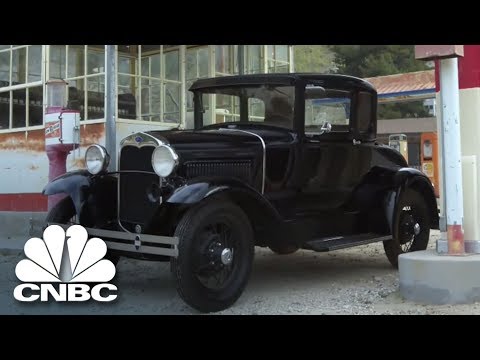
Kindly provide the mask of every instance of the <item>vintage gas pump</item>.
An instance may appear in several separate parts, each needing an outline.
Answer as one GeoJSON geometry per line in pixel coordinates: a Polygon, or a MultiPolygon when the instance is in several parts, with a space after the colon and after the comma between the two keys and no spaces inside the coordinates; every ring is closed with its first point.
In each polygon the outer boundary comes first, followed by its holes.
{"type": "Polygon", "coordinates": [[[438,153],[438,140],[437,135],[434,131],[429,133],[421,133],[421,163],[422,171],[429,178],[432,183],[434,187],[435,194],[438,199],[439,195],[439,176],[438,153]]]}
{"type": "MultiPolygon", "coordinates": [[[[66,173],[66,163],[67,157],[71,151],[79,147],[80,139],[80,111],[67,108],[67,83],[62,80],[52,80],[47,83],[47,105],[45,115],[45,141],[46,151],[49,161],[49,182],[57,177],[66,173]]],[[[50,195],[48,201],[48,211],[65,196],[64,194],[50,195]]]]}
{"type": "Polygon", "coordinates": [[[400,152],[407,162],[408,164],[408,145],[407,136],[404,134],[393,134],[389,136],[389,146],[395,149],[400,152]]]}

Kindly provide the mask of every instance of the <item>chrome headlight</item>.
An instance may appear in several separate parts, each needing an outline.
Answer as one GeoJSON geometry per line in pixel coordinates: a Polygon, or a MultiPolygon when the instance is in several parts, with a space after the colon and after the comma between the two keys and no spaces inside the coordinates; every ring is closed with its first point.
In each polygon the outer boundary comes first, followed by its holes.
{"type": "Polygon", "coordinates": [[[109,164],[110,157],[104,147],[96,144],[89,147],[88,148],[85,154],[85,161],[87,169],[92,175],[95,175],[106,170],[109,164]]]}
{"type": "Polygon", "coordinates": [[[177,154],[170,146],[166,145],[159,145],[154,151],[152,155],[152,165],[155,173],[161,177],[167,177],[174,171],[178,164],[179,158],[177,154]]]}

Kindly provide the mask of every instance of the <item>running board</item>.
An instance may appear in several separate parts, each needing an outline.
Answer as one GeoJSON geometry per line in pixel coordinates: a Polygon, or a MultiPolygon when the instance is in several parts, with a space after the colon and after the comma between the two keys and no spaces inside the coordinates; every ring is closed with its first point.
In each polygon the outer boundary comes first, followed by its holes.
{"type": "Polygon", "coordinates": [[[317,252],[325,252],[334,250],[343,249],[376,242],[384,241],[393,239],[391,235],[383,236],[373,233],[366,233],[362,234],[349,236],[342,236],[325,238],[308,242],[307,242],[303,248],[313,250],[317,252]]]}

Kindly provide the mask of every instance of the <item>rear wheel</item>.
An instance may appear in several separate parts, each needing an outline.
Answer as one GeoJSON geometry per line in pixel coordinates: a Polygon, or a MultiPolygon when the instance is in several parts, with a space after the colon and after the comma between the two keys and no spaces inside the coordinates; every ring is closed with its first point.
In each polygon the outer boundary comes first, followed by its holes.
{"type": "MultiPolygon", "coordinates": [[[[69,225],[73,225],[78,224],[76,217],[76,210],[71,198],[68,196],[61,200],[51,209],[47,215],[46,220],[47,223],[55,223],[69,225]]],[[[108,251],[104,258],[109,260],[116,266],[120,258],[121,257],[108,251]]]]}
{"type": "Polygon", "coordinates": [[[171,260],[173,274],[180,297],[189,305],[202,312],[215,312],[223,310],[231,306],[241,295],[248,281],[251,271],[254,254],[254,244],[253,231],[248,218],[242,210],[235,204],[222,200],[212,200],[196,206],[186,212],[177,226],[175,236],[179,237],[178,257],[171,260]]]}
{"type": "Polygon", "coordinates": [[[406,189],[401,195],[397,207],[396,215],[393,224],[393,239],[383,242],[386,255],[392,266],[398,268],[398,256],[401,254],[416,251],[424,250],[427,248],[429,239],[431,222],[429,208],[422,194],[412,189],[406,189]]]}

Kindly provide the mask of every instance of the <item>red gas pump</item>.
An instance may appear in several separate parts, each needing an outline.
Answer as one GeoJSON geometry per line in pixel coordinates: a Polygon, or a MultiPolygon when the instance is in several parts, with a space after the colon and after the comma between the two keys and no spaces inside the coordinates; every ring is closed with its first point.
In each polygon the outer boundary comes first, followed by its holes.
{"type": "MultiPolygon", "coordinates": [[[[49,182],[57,177],[66,173],[66,163],[67,157],[71,151],[79,147],[80,139],[79,135],[80,131],[80,111],[69,109],[67,107],[67,83],[62,80],[51,80],[47,82],[47,105],[44,117],[45,123],[45,141],[46,151],[49,161],[49,182]]],[[[48,202],[48,211],[65,196],[64,194],[49,195],[48,202]]]]}

